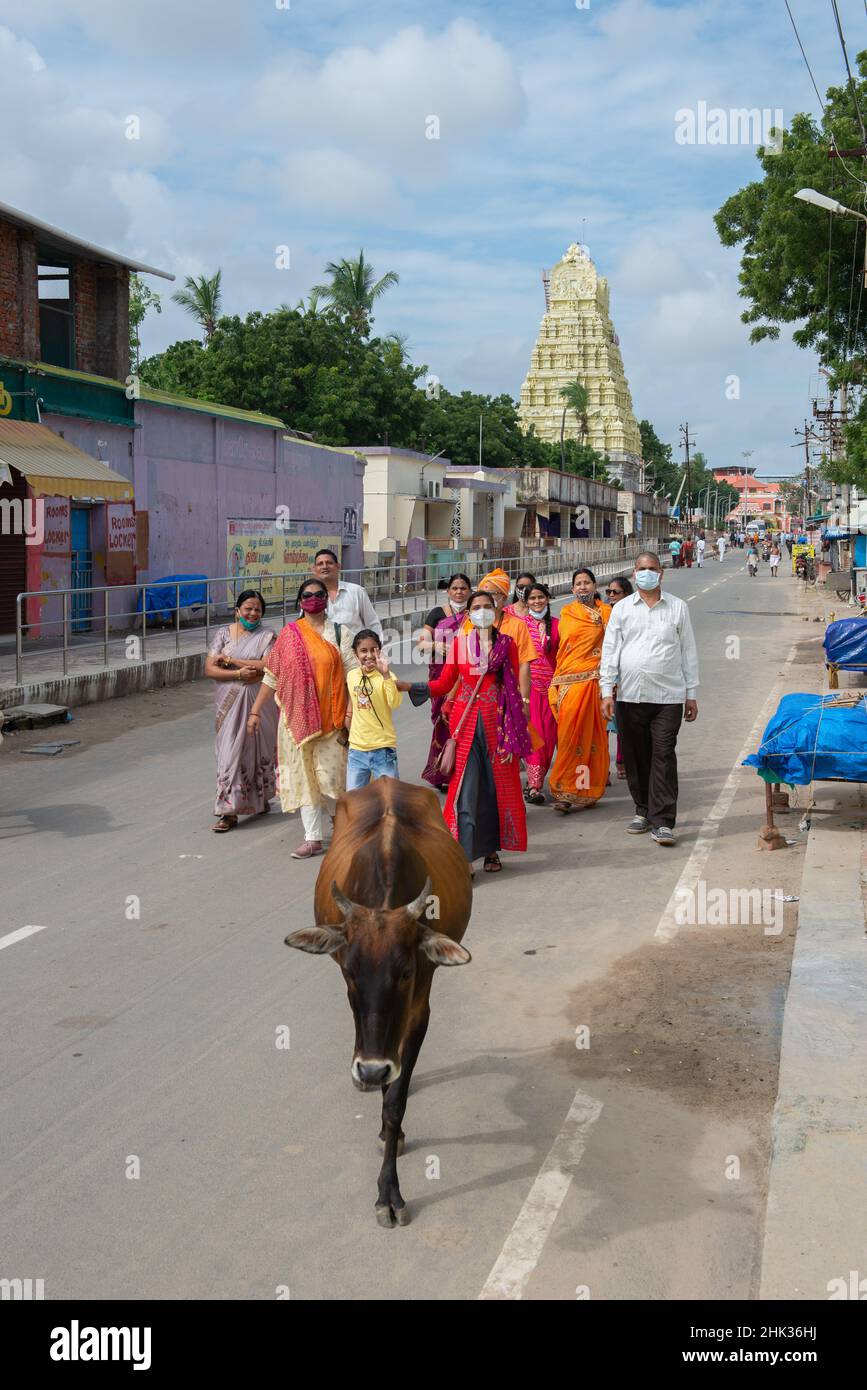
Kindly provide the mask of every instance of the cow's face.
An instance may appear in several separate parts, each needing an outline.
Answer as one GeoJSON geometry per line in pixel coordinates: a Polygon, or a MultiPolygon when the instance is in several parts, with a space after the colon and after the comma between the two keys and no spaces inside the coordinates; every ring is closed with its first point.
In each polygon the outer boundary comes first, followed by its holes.
{"type": "Polygon", "coordinates": [[[344,919],[340,926],[320,926],[301,929],[284,938],[286,945],[312,953],[334,955],[344,976],[356,1026],[356,1038],[351,1073],[356,1088],[368,1090],[392,1083],[401,1073],[401,1048],[410,1024],[417,977],[430,973],[431,965],[461,965],[471,960],[468,950],[422,921],[432,885],[428,879],[416,900],[399,909],[373,909],[354,904],[332,884],[332,895],[344,919]]]}

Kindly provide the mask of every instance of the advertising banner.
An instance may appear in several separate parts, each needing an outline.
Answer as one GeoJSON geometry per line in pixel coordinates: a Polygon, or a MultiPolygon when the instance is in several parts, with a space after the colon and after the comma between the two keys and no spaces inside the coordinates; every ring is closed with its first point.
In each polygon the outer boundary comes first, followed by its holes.
{"type": "Polygon", "coordinates": [[[228,587],[227,602],[234,603],[236,594],[247,587],[258,589],[267,602],[282,600],[283,584],[276,576],[289,573],[295,577],[296,584],[286,581],[286,592],[294,601],[296,585],[312,570],[313,558],[319,548],[328,547],[341,557],[341,528],[340,524],[298,519],[285,521],[271,517],[265,519],[229,518],[227,522],[227,573],[234,582],[228,587]]]}

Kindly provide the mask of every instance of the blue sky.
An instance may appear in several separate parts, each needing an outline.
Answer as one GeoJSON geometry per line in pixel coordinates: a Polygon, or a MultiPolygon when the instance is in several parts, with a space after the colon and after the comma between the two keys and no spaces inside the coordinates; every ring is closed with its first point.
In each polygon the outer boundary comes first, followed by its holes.
{"type": "MultiPolygon", "coordinates": [[[[677,110],[698,107],[782,109],[785,118],[818,105],[781,0],[589,0],[471,3],[365,0],[211,0],[0,0],[0,186],[3,200],[83,236],[171,270],[180,277],[222,268],[228,313],[295,303],[320,278],[325,261],[364,249],[379,272],[394,268],[402,279],[377,311],[377,330],[407,333],[412,356],[452,388],[518,394],[543,310],[540,270],[555,263],[571,240],[583,240],[611,286],[612,309],[636,410],[673,444],[683,419],[712,464],[736,464],[746,449],[761,472],[795,471],[794,437],[816,388],[815,359],[784,340],[750,347],[737,293],[738,255],[719,246],[711,216],[727,196],[759,172],[751,145],[680,145],[674,138],[677,110]],[[275,268],[275,247],[290,247],[290,269],[275,268]],[[730,376],[740,378],[740,399],[725,397],[730,376]],[[439,119],[439,140],[424,136],[430,115],[439,119]],[[130,115],[140,122],[140,139],[125,138],[130,115]]],[[[842,81],[842,60],[828,4],[790,0],[819,88],[842,81]]],[[[164,293],[163,310],[144,330],[147,352],[193,334],[190,322],[164,293]]],[[[867,21],[862,0],[840,0],[850,57],[867,45],[867,21]]]]}

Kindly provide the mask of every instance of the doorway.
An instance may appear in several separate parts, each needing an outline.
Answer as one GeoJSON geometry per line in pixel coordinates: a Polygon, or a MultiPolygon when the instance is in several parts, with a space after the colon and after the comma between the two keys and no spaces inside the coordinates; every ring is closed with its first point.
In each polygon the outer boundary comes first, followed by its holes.
{"type": "Polygon", "coordinates": [[[77,633],[89,631],[92,614],[92,595],[88,591],[92,585],[93,567],[93,557],[90,538],[90,510],[84,507],[73,507],[71,514],[71,539],[72,551],[71,584],[72,592],[70,609],[71,631],[77,633]]]}

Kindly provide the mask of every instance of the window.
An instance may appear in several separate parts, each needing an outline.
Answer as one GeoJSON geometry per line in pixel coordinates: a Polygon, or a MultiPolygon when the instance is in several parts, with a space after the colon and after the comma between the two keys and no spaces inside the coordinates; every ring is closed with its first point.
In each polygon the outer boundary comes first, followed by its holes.
{"type": "Polygon", "coordinates": [[[72,273],[70,264],[39,251],[38,255],[37,284],[39,311],[40,359],[52,365],[74,368],[74,322],[72,273]]]}

